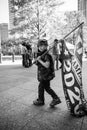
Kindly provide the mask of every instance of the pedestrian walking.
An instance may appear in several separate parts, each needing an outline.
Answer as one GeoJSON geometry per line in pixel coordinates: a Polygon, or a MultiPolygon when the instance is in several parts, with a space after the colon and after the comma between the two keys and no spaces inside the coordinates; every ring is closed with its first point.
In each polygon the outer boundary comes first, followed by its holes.
{"type": "Polygon", "coordinates": [[[61,68],[62,66],[62,54],[61,56],[62,47],[61,42],[57,41],[59,40],[57,39],[54,40],[54,45],[52,51],[54,64],[54,68],[57,70],[61,68]]]}
{"type": "Polygon", "coordinates": [[[54,66],[56,69],[57,71],[58,69],[58,63],[59,55],[59,51],[58,40],[56,38],[54,41],[53,52],[53,56],[54,66]]]}
{"type": "Polygon", "coordinates": [[[54,106],[62,102],[61,101],[60,99],[54,91],[54,90],[51,89],[50,85],[50,81],[55,77],[54,66],[53,60],[51,55],[48,53],[47,53],[44,55],[43,55],[47,50],[48,45],[47,40],[43,39],[44,40],[40,40],[38,44],[38,52],[37,56],[38,56],[35,64],[37,65],[38,69],[37,73],[38,77],[39,84],[38,87],[38,98],[32,103],[35,105],[40,106],[45,104],[44,91],[46,91],[50,96],[51,94],[52,99],[53,99],[51,103],[50,102],[50,106],[54,106]],[[41,56],[42,55],[44,56],[41,56]]]}

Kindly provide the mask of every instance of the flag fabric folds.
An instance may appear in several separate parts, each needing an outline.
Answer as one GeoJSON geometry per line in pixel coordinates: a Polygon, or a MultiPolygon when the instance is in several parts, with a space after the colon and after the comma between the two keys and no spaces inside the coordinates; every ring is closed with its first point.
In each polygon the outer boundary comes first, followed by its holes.
{"type": "Polygon", "coordinates": [[[83,41],[82,37],[81,28],[79,28],[77,34],[76,40],[75,43],[74,54],[72,55],[66,45],[65,41],[63,40],[61,41],[62,45],[62,60],[63,58],[62,63],[62,74],[63,88],[66,101],[68,108],[71,114],[77,116],[81,116],[85,115],[86,112],[87,114],[87,103],[84,95],[82,83],[82,63],[83,47],[83,41]]]}

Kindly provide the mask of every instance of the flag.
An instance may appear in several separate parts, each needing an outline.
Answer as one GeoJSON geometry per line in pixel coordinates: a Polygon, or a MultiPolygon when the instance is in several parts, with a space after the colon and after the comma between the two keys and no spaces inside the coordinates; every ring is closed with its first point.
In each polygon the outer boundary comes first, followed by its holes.
{"type": "Polygon", "coordinates": [[[86,107],[85,108],[86,104],[86,101],[84,95],[82,84],[82,61],[83,47],[83,43],[81,31],[82,30],[78,29],[75,45],[74,51],[74,55],[71,55],[70,51],[69,53],[69,50],[66,45],[64,40],[62,40],[62,55],[63,61],[62,70],[62,74],[63,88],[66,101],[68,108],[71,114],[78,116],[81,116],[85,114],[86,107]],[[84,108],[85,110],[83,110],[84,108]]]}

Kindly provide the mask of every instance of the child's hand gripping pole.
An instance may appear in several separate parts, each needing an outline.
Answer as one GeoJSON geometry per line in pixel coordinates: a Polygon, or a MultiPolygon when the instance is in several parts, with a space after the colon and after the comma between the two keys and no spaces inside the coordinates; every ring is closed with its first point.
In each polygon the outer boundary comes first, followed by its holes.
{"type": "Polygon", "coordinates": [[[47,51],[40,56],[39,56],[33,61],[32,65],[36,63],[37,61],[41,59],[41,57],[42,57],[50,51],[48,49],[47,51]]]}
{"type": "MultiPolygon", "coordinates": [[[[38,60],[42,58],[40,57],[42,57],[48,53],[52,48],[53,50],[54,45],[50,47],[49,50],[48,50],[42,54],[42,55],[38,57],[33,61],[32,65],[36,63],[37,61],[38,60]]],[[[58,40],[58,42],[59,42],[59,41],[58,40]]]]}
{"type": "Polygon", "coordinates": [[[33,61],[32,66],[34,64],[41,59],[41,56],[39,56],[33,61]]]}

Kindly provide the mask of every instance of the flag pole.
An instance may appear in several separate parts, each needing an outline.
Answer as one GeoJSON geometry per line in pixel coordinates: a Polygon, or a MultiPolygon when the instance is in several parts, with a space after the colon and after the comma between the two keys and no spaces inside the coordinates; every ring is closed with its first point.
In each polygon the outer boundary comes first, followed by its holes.
{"type": "Polygon", "coordinates": [[[83,22],[80,24],[69,33],[65,36],[64,37],[63,39],[67,39],[65,38],[67,37],[79,27],[83,24],[85,23],[83,22]]]}
{"type": "MultiPolygon", "coordinates": [[[[70,32],[61,39],[66,39],[66,37],[67,37],[78,28],[83,24],[85,23],[83,22],[81,23],[70,32]]],[[[53,44],[53,46],[48,49],[50,50],[48,50],[39,57],[42,57],[50,51],[54,46],[53,44]]],[[[36,61],[37,59],[31,64],[33,65],[36,61]]],[[[59,42],[61,41],[60,39],[59,42]]]]}

